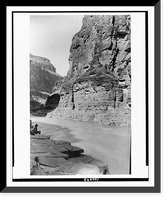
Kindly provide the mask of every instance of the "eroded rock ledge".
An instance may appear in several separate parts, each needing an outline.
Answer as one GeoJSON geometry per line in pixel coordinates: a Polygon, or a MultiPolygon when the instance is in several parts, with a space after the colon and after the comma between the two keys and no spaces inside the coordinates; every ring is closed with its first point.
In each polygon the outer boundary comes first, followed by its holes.
{"type": "Polygon", "coordinates": [[[107,165],[102,162],[84,154],[84,150],[78,147],[72,146],[70,142],[65,141],[61,140],[54,140],[50,139],[50,136],[42,135],[37,135],[35,136],[30,136],[31,150],[31,154],[30,171],[31,175],[62,175],[93,174],[97,175],[102,174],[109,174],[108,168],[107,165]]]}

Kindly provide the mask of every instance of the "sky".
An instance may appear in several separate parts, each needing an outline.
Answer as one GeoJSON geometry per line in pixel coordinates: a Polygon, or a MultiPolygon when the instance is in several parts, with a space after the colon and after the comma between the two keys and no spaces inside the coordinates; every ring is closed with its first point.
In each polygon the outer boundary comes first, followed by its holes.
{"type": "Polygon", "coordinates": [[[51,63],[56,68],[56,72],[61,75],[64,76],[66,75],[69,68],[69,64],[68,59],[70,53],[69,52],[72,41],[73,36],[78,32],[80,31],[82,24],[83,15],[31,15],[30,18],[30,53],[34,55],[39,56],[45,57],[49,59],[51,63]]]}

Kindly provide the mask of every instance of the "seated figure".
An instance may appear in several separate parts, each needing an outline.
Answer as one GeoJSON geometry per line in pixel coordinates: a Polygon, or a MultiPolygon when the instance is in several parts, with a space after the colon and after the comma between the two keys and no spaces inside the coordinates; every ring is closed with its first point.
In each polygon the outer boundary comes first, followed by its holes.
{"type": "Polygon", "coordinates": [[[32,125],[30,128],[30,134],[33,135],[38,134],[42,134],[40,133],[42,132],[37,130],[38,124],[37,124],[33,127],[32,125]]]}

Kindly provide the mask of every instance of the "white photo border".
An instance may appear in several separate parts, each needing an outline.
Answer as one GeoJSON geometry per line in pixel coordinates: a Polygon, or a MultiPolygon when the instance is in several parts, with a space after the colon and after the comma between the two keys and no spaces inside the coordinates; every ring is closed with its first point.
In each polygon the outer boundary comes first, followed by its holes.
{"type": "MultiPolygon", "coordinates": [[[[148,135],[150,130],[151,131],[153,130],[151,121],[151,115],[153,112],[152,107],[154,103],[150,104],[152,99],[153,94],[153,71],[152,67],[148,68],[148,62],[150,62],[150,66],[154,66],[152,60],[149,54],[149,47],[152,52],[153,42],[151,38],[149,42],[149,36],[152,32],[153,25],[149,29],[149,23],[153,16],[153,10],[148,11],[147,8],[145,11],[139,10],[141,11],[108,11],[109,7],[107,11],[103,10],[103,13],[119,13],[140,12],[145,13],[146,23],[146,49],[145,47],[146,55],[146,72],[145,70],[146,78],[146,117],[145,123],[146,122],[146,160],[146,165],[148,166],[154,165],[154,160],[150,158],[154,156],[153,152],[151,153],[154,149],[153,150],[154,144],[154,137],[152,131],[150,135],[148,135]]],[[[35,185],[39,184],[39,186],[43,186],[43,182],[47,181],[47,186],[51,180],[51,187],[56,181],[60,187],[60,185],[64,186],[65,182],[69,182],[71,186],[77,186],[81,185],[77,182],[82,182],[81,186],[85,185],[88,186],[95,186],[93,182],[84,184],[84,177],[78,178],[55,178],[57,179],[52,178],[48,179],[44,178],[36,178],[28,179],[21,176],[19,179],[13,178],[13,171],[8,169],[8,180],[11,179],[8,182],[10,186],[13,185],[21,184],[22,186],[26,185],[30,183],[35,185]]],[[[101,177],[96,184],[96,186],[101,186],[101,180],[104,186],[121,186],[121,182],[127,182],[127,186],[135,187],[141,185],[154,185],[154,169],[149,171],[149,166],[147,170],[148,172],[148,176],[144,178],[145,177],[137,177],[131,178],[120,176],[117,178],[107,178],[101,177]],[[111,184],[112,181],[115,184],[111,184]]],[[[8,131],[12,131],[12,138],[8,139],[7,146],[11,145],[9,149],[9,153],[14,156],[14,121],[15,117],[14,112],[14,106],[12,99],[13,99],[14,93],[13,89],[10,85],[8,89],[12,89],[12,95],[9,91],[7,96],[12,98],[7,102],[8,105],[12,103],[12,107],[9,107],[8,113],[12,114],[12,118],[10,122],[12,125],[8,131]]],[[[13,74],[14,72],[14,67],[15,63],[14,59],[15,47],[13,41],[15,40],[12,33],[12,41],[8,40],[7,47],[9,51],[10,44],[12,51],[12,58],[10,62],[11,63],[7,63],[8,68],[8,80],[10,84],[11,82],[9,77],[13,77],[12,80],[14,80],[13,74]],[[9,66],[12,66],[12,70],[10,72],[9,66]]],[[[13,32],[13,17],[14,13],[34,13],[38,12],[42,14],[47,11],[36,11],[35,10],[31,11],[24,11],[12,10],[12,21],[11,19],[12,28],[7,27],[13,32]]],[[[11,155],[9,160],[8,158],[7,160],[9,168],[15,164],[11,162],[11,155]]],[[[76,13],[87,13],[92,11],[76,11],[76,13]]],[[[58,13],[58,11],[48,11],[50,13],[54,12],[58,13]]],[[[61,10],[60,13],[68,12],[61,10]]],[[[100,13],[100,7],[98,11],[93,11],[100,13]]],[[[69,12],[74,13],[74,11],[69,11],[69,12]]],[[[8,52],[7,56],[11,55],[8,52]]],[[[40,7],[34,9],[37,10],[40,7]]],[[[154,52],[150,53],[154,55],[153,53],[154,52]]],[[[44,10],[44,8],[41,9],[44,10]]],[[[121,8],[118,9],[121,10],[121,8]]]]}

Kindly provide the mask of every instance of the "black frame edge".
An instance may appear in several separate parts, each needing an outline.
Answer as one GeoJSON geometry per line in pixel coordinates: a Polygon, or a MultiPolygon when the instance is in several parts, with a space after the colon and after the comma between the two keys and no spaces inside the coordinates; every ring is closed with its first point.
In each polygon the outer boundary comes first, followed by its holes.
{"type": "Polygon", "coordinates": [[[155,188],[156,192],[160,193],[161,191],[161,113],[160,115],[161,102],[160,98],[161,98],[161,54],[161,4],[160,0],[159,0],[155,6],[154,22],[155,27],[154,29],[155,35],[154,40],[155,44],[154,61],[154,73],[155,71],[154,78],[155,82],[154,83],[154,90],[155,88],[154,95],[154,128],[155,144],[154,142],[155,148],[154,152],[155,158],[155,170],[154,174],[155,180],[155,188]]]}

